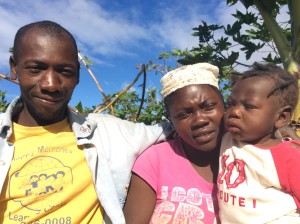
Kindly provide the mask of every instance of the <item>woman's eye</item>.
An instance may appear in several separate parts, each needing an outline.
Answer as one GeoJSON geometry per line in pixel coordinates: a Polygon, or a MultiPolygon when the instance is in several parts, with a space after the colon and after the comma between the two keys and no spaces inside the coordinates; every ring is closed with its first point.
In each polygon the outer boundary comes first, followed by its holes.
{"type": "Polygon", "coordinates": [[[175,116],[176,119],[183,119],[187,117],[188,117],[188,113],[184,112],[182,113],[180,113],[175,116]]]}
{"type": "Polygon", "coordinates": [[[209,111],[215,109],[216,105],[215,103],[210,103],[212,104],[207,104],[204,109],[207,111],[209,111]]]}

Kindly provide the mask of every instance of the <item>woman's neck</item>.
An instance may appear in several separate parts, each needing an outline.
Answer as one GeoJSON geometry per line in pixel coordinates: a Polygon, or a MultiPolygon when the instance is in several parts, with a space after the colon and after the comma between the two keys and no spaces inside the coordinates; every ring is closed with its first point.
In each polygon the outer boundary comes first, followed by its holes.
{"type": "Polygon", "coordinates": [[[212,183],[216,183],[216,181],[218,173],[218,165],[219,151],[219,147],[211,151],[207,152],[199,151],[201,150],[191,149],[187,150],[184,148],[185,153],[187,157],[187,158],[198,174],[208,182],[212,183]]]}

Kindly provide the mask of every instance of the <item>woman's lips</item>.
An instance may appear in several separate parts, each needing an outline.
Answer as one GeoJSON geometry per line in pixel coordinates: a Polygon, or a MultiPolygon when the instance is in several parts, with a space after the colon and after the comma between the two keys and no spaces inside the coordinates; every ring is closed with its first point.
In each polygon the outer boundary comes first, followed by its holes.
{"type": "Polygon", "coordinates": [[[196,142],[201,143],[205,143],[211,141],[215,136],[215,131],[205,131],[207,132],[202,132],[195,135],[192,137],[194,138],[196,142]]]}

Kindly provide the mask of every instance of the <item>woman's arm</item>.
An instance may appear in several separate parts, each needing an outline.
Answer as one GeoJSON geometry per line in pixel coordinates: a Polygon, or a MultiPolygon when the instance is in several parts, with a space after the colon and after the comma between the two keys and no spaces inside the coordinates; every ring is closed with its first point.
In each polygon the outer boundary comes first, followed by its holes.
{"type": "Polygon", "coordinates": [[[123,210],[126,219],[126,223],[135,224],[149,224],[151,218],[155,207],[156,201],[156,194],[154,190],[140,177],[134,173],[132,175],[127,197],[123,210]]]}
{"type": "Polygon", "coordinates": [[[300,141],[300,139],[296,132],[291,127],[287,125],[288,126],[285,126],[277,130],[275,134],[276,137],[283,140],[284,141],[291,139],[298,141],[300,141]]]}

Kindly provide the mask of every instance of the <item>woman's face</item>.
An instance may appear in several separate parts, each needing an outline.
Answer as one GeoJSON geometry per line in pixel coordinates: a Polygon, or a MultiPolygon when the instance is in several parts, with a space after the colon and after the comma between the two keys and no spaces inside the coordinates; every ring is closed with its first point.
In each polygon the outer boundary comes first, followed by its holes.
{"type": "Polygon", "coordinates": [[[185,150],[197,150],[205,152],[211,151],[217,147],[222,136],[221,135],[220,127],[224,113],[224,105],[220,95],[209,85],[201,84],[196,85],[190,85],[177,90],[169,96],[166,102],[166,106],[169,118],[179,135],[182,139],[185,150]]]}

